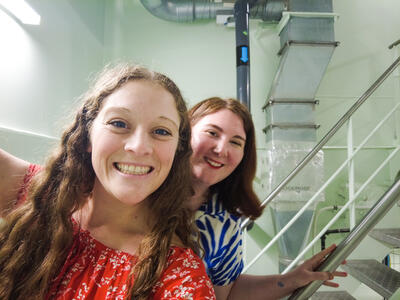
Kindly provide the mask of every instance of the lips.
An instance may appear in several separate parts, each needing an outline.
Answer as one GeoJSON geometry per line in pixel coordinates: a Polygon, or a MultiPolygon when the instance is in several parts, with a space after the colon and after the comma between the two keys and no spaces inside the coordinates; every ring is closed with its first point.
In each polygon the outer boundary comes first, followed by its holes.
{"type": "Polygon", "coordinates": [[[223,166],[224,164],[218,162],[210,159],[210,158],[205,157],[205,161],[210,165],[215,168],[219,168],[223,166]]]}
{"type": "Polygon", "coordinates": [[[119,171],[122,173],[130,175],[144,175],[149,173],[155,168],[148,166],[142,166],[130,164],[116,163],[114,163],[114,167],[119,171]]]}

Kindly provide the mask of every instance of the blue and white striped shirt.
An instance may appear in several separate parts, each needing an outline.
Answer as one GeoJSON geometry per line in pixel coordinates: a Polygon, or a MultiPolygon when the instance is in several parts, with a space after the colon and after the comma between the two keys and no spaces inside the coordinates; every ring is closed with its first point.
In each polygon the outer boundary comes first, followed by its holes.
{"type": "Polygon", "coordinates": [[[217,194],[214,194],[209,201],[201,206],[196,213],[196,224],[200,233],[200,244],[204,251],[203,263],[204,262],[209,276],[214,285],[222,286],[227,285],[235,280],[240,274],[243,268],[243,253],[242,232],[240,226],[241,222],[241,218],[233,215],[224,209],[222,205],[217,198],[217,194]]]}

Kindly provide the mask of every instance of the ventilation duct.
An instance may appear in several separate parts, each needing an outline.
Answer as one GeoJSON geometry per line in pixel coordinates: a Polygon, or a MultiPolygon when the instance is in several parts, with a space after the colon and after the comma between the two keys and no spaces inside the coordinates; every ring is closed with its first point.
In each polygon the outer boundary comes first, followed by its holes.
{"type": "MultiPolygon", "coordinates": [[[[334,39],[334,22],[335,16],[332,12],[332,0],[288,0],[288,11],[284,12],[280,25],[280,33],[281,49],[278,54],[281,58],[266,104],[263,108],[266,114],[266,125],[264,129],[267,144],[266,159],[268,192],[272,191],[297,165],[316,144],[316,131],[319,126],[315,122],[315,106],[319,102],[314,98],[337,43],[334,39]]],[[[305,203],[309,200],[322,184],[324,176],[323,161],[323,155],[322,150],[284,190],[275,197],[271,205],[273,219],[276,231],[280,231],[305,203]]],[[[283,271],[286,267],[306,245],[314,212],[313,206],[310,206],[279,240],[280,256],[280,271],[283,271]]],[[[314,203],[324,200],[323,196],[319,196],[314,203]]]]}
{"type": "MultiPolygon", "coordinates": [[[[216,18],[217,14],[221,12],[228,12],[233,15],[233,8],[224,4],[224,2],[219,2],[211,0],[140,0],[143,6],[153,15],[164,20],[178,22],[193,22],[197,20],[211,19],[216,18]]],[[[286,0],[261,0],[257,1],[251,1],[250,18],[260,19],[266,22],[279,22],[282,16],[282,12],[286,7],[286,0]]]]}
{"type": "Polygon", "coordinates": [[[155,16],[164,20],[178,22],[192,22],[196,20],[209,19],[215,18],[218,10],[223,10],[223,2],[216,2],[208,0],[193,1],[169,0],[141,0],[141,2],[148,11],[155,16]]]}

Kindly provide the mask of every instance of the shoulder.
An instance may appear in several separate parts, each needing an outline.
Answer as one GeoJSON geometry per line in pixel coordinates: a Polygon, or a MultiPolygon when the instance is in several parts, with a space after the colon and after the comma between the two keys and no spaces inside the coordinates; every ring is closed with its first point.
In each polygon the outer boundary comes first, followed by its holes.
{"type": "Polygon", "coordinates": [[[236,223],[240,223],[241,218],[227,211],[223,206],[222,202],[218,200],[218,196],[217,194],[213,194],[210,198],[207,203],[205,203],[200,207],[196,213],[196,219],[206,216],[215,218],[222,222],[226,219],[230,219],[234,222],[236,223]]]}
{"type": "Polygon", "coordinates": [[[33,164],[30,164],[25,174],[21,185],[20,186],[18,190],[17,200],[16,204],[17,206],[25,202],[27,195],[29,186],[32,179],[41,169],[41,166],[33,164]]]}
{"type": "Polygon", "coordinates": [[[1,149],[0,150],[0,200],[1,198],[0,206],[1,214],[5,212],[9,209],[11,209],[16,200],[18,195],[18,191],[20,187],[23,183],[24,177],[26,173],[29,168],[29,163],[12,155],[1,149]]]}
{"type": "Polygon", "coordinates": [[[209,201],[205,207],[196,214],[196,225],[199,231],[200,236],[199,240],[201,248],[204,253],[203,260],[206,265],[208,273],[214,285],[224,285],[228,284],[237,278],[240,274],[243,267],[243,263],[242,259],[243,253],[243,246],[241,224],[241,219],[225,210],[216,197],[209,201]]]}
{"type": "Polygon", "coordinates": [[[163,272],[158,283],[153,287],[154,299],[215,299],[215,296],[212,284],[206,273],[205,268],[200,258],[189,248],[173,247],[168,259],[167,266],[163,272]]]}
{"type": "MultiPolygon", "coordinates": [[[[231,235],[236,233],[241,234],[240,226],[241,224],[241,218],[228,212],[222,205],[222,204],[218,199],[217,195],[213,195],[211,199],[205,204],[201,206],[195,215],[195,221],[198,228],[200,232],[207,232],[212,233],[227,234],[231,235]]],[[[214,236],[216,234],[211,234],[214,236]]]]}

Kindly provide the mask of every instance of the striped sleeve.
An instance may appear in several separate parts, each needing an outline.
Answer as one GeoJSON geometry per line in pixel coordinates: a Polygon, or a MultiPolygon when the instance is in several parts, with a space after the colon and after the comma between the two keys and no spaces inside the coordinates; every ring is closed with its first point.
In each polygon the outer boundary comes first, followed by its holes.
{"type": "Polygon", "coordinates": [[[240,226],[241,219],[227,212],[222,206],[215,195],[208,203],[202,206],[196,214],[196,224],[200,233],[200,244],[203,251],[203,260],[206,266],[207,272],[213,284],[221,286],[230,284],[240,275],[243,269],[243,251],[242,232],[240,226]]]}

